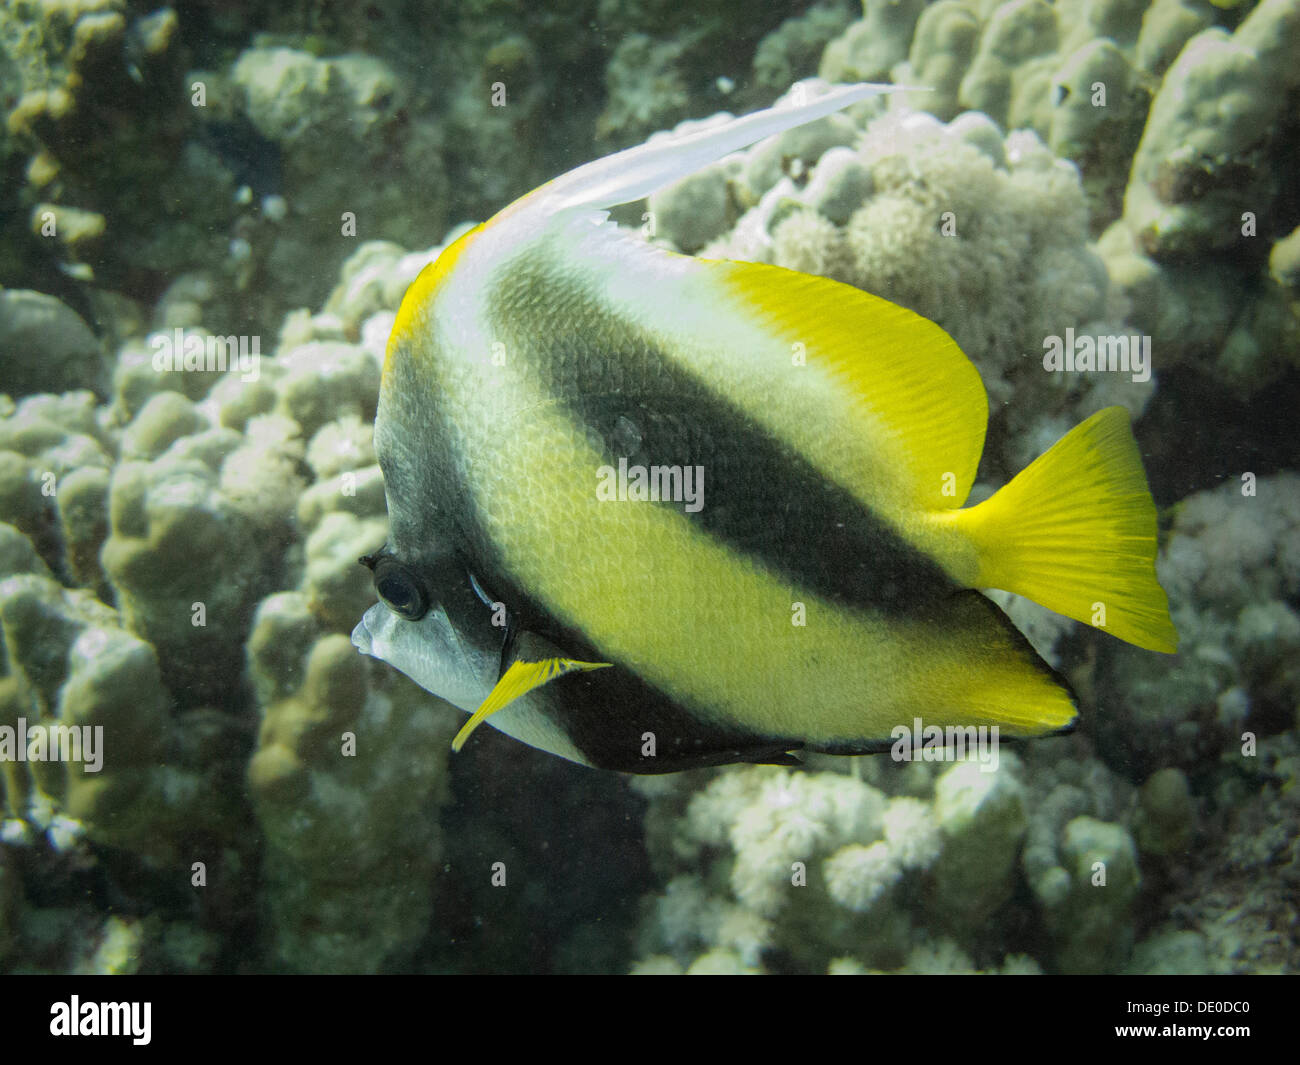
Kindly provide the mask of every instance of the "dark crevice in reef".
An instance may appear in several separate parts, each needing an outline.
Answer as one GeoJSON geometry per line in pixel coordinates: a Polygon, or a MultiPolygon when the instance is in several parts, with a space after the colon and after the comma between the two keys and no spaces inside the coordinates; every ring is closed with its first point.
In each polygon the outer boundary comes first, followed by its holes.
{"type": "Polygon", "coordinates": [[[415,967],[460,972],[625,973],[635,958],[633,937],[643,896],[656,888],[644,842],[646,803],[620,774],[594,771],[537,751],[485,728],[451,763],[452,800],[439,812],[443,826],[457,826],[445,834],[444,864],[435,884],[434,921],[417,958],[415,967]],[[505,885],[488,889],[496,862],[504,863],[505,885]]]}
{"type": "Polygon", "coordinates": [[[1300,437],[1295,428],[1295,413],[1300,407],[1300,371],[1293,370],[1246,402],[1212,385],[1196,370],[1178,369],[1161,375],[1157,391],[1139,424],[1135,428],[1154,498],[1159,506],[1168,506],[1196,492],[1212,488],[1227,480],[1238,480],[1247,470],[1260,478],[1300,466],[1300,437]]]}

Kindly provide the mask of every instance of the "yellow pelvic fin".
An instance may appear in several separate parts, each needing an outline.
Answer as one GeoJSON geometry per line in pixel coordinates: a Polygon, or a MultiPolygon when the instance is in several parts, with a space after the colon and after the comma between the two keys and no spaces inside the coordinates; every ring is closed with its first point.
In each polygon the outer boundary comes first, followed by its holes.
{"type": "Polygon", "coordinates": [[[1169,614],[1167,598],[1156,577],[1157,533],[1156,512],[1125,408],[1109,406],[1083,421],[985,503],[944,516],[964,531],[977,548],[979,559],[978,587],[1000,588],[1029,598],[1054,611],[1103,630],[1145,649],[1171,653],[1177,650],[1177,633],[1169,614]]]}
{"type": "Polygon", "coordinates": [[[987,396],[977,369],[942,328],[910,310],[841,283],[768,265],[710,260],[709,264],[746,308],[790,344],[803,343],[809,367],[821,367],[848,388],[864,411],[861,426],[884,469],[898,472],[899,505],[932,511],[960,507],[968,496],[981,455],[988,418],[987,396]]]}
{"type": "Polygon", "coordinates": [[[502,675],[487,698],[456,735],[452,743],[452,751],[458,752],[475,729],[492,714],[503,708],[516,699],[556,678],[573,672],[586,671],[609,667],[612,663],[584,662],[566,658],[553,657],[534,662],[514,661],[502,675]]]}

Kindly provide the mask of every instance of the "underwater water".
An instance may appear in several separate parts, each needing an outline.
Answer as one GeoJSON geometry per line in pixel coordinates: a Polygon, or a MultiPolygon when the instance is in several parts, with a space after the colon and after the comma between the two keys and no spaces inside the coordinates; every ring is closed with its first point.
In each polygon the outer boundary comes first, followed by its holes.
{"type": "Polygon", "coordinates": [[[0,8],[0,973],[1294,973],[1300,967],[1300,0],[593,0],[555,5],[21,1],[0,8]],[[899,86],[680,171],[645,199],[608,204],[633,251],[607,252],[574,227],[533,262],[489,226],[438,258],[473,228],[552,178],[692,121],[802,105],[837,84],[899,86]],[[997,498],[1000,488],[1106,408],[1123,408],[1142,470],[1130,462],[1121,489],[1089,465],[1091,451],[1060,451],[998,541],[928,540],[920,514],[997,498]],[[683,498],[640,501],[621,473],[595,513],[561,494],[575,466],[599,490],[583,446],[602,417],[610,457],[671,440],[684,467],[710,455],[683,498]],[[756,282],[742,313],[722,296],[718,266],[669,280],[652,249],[810,274],[915,312],[943,329],[959,352],[845,289],[811,285],[789,297],[756,282]],[[411,593],[440,622],[450,660],[423,637],[401,663],[354,645],[361,618],[411,593]],[[1118,582],[1070,611],[1012,545],[1035,542],[1043,495],[1070,490],[1073,523],[1052,525],[1039,561],[1055,583],[1118,582]],[[453,739],[511,662],[565,664],[452,749],[453,739]],[[839,328],[834,374],[746,377],[770,342],[798,360],[839,328]],[[539,387],[535,407],[568,421],[508,422],[499,387],[539,387]],[[685,754],[677,772],[642,772],[623,734],[685,754]],[[981,726],[963,757],[922,731],[930,723],[981,726]],[[386,582],[375,553],[421,559],[414,585],[386,582]],[[641,384],[676,374],[677,406],[648,408],[641,384]],[[870,539],[837,534],[835,505],[869,517],[870,539]],[[468,708],[403,674],[464,684],[468,708]],[[861,698],[861,731],[822,710],[861,698]],[[505,603],[500,627],[456,614],[505,603]],[[1158,649],[1166,595],[1177,653],[1158,649]],[[505,734],[542,726],[547,753],[505,734]],[[950,593],[983,619],[959,629],[950,593]],[[907,470],[942,499],[906,496],[907,470]],[[1126,630],[1124,593],[1147,606],[1126,630]],[[479,362],[445,356],[482,340],[479,362]]]}

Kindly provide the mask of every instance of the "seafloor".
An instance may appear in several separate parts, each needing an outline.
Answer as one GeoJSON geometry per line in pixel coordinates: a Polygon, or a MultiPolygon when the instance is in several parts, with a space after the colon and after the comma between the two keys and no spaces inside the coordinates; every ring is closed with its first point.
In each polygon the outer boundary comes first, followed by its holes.
{"type": "Polygon", "coordinates": [[[12,0],[0,9],[0,658],[0,723],[103,726],[103,763],[0,761],[0,972],[775,972],[1262,973],[1300,969],[1300,446],[1300,0],[888,0],[797,2],[635,0],[181,4],[167,9],[125,0],[12,0]],[[352,647],[347,634],[375,596],[358,558],[385,541],[385,497],[372,443],[380,357],[404,288],[449,239],[551,176],[686,120],[765,107],[807,78],[920,85],[756,145],[617,215],[677,251],[776,263],[848,282],[917,310],[945,327],[982,371],[993,413],[979,491],[995,489],[1077,421],[1109,403],[1130,409],[1162,520],[1159,568],[1182,639],[1177,657],[1150,654],[1005,596],[1011,615],[1082,696],[1078,732],[1002,751],[1001,767],[812,756],[804,769],[735,767],[638,780],[576,767],[481,728],[461,755],[448,750],[463,715],[352,647]],[[1149,342],[1150,373],[1044,373],[1045,337],[1149,342]],[[160,342],[204,344],[219,336],[260,354],[255,373],[158,368],[160,342]]]}

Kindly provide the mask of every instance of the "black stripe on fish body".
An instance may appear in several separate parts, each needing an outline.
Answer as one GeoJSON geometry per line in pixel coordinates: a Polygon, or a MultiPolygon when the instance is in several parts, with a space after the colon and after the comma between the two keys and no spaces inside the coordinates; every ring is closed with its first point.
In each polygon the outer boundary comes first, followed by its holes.
{"type": "Polygon", "coordinates": [[[453,416],[438,384],[428,378],[424,359],[411,350],[412,341],[404,339],[385,371],[375,429],[375,449],[384,480],[390,526],[389,541],[396,555],[406,564],[434,567],[450,556],[472,571],[481,573],[468,546],[484,539],[473,495],[465,480],[463,462],[453,443],[456,438],[453,416]]]}
{"type": "MultiPolygon", "coordinates": [[[[916,549],[868,507],[722,395],[672,361],[646,334],[573,286],[572,279],[548,268],[543,256],[522,256],[493,293],[489,306],[497,330],[516,351],[528,353],[514,365],[536,391],[556,398],[599,450],[606,466],[675,467],[681,471],[703,467],[703,507],[691,512],[681,500],[651,504],[674,508],[710,537],[749,557],[793,586],[849,607],[900,614],[952,594],[959,588],[933,559],[916,549]],[[560,294],[554,301],[539,301],[534,294],[554,290],[560,294]]],[[[581,471],[590,478],[595,491],[596,471],[581,471]]]]}
{"type": "Polygon", "coordinates": [[[544,696],[547,715],[561,727],[590,764],[600,768],[638,774],[655,774],[743,762],[785,765],[800,764],[789,752],[803,748],[804,740],[762,735],[734,725],[715,724],[701,719],[625,668],[618,667],[562,676],[532,694],[544,696]],[[653,736],[653,755],[642,753],[653,736]]]}

